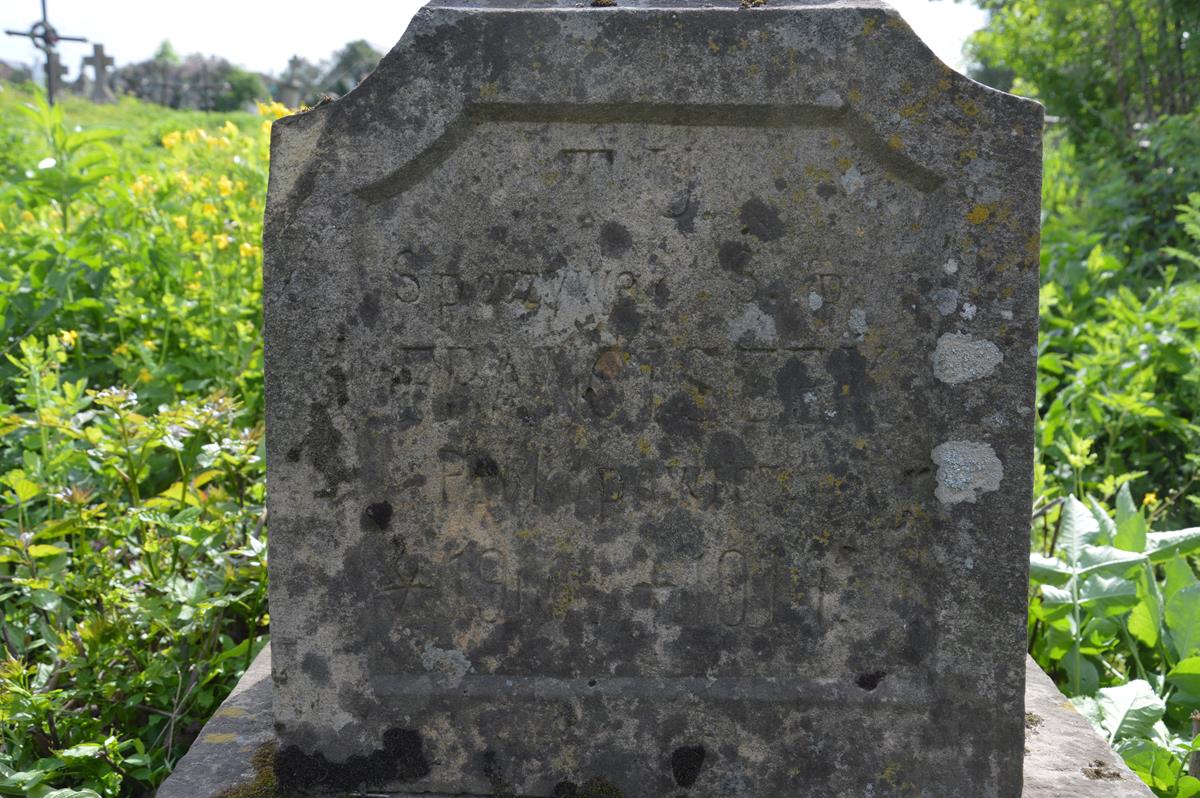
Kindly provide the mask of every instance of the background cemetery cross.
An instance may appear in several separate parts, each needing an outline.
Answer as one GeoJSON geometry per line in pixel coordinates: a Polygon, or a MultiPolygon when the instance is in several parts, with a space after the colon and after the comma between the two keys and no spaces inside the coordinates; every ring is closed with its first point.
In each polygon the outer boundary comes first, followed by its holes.
{"type": "Polygon", "coordinates": [[[376,72],[344,99],[275,123],[264,262],[272,636],[279,779],[301,792],[392,791],[454,795],[805,796],[900,794],[1019,796],[1037,303],[1041,106],[974,84],[941,64],[893,11],[874,1],[694,5],[623,0],[618,7],[466,0],[425,7],[376,72]]]}
{"type": "Polygon", "coordinates": [[[103,44],[96,43],[93,48],[93,55],[83,58],[83,66],[93,68],[94,78],[90,97],[93,102],[102,103],[108,103],[116,100],[110,85],[110,75],[108,71],[114,64],[114,59],[105,53],[103,44]]]}

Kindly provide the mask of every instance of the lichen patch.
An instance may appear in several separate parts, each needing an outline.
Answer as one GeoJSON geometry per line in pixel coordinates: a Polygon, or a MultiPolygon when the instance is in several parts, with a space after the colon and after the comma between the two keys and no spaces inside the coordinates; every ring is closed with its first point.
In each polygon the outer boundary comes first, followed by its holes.
{"type": "Polygon", "coordinates": [[[953,385],[961,384],[986,377],[993,373],[1003,361],[1003,354],[997,346],[990,341],[975,338],[970,335],[955,333],[946,333],[940,337],[932,357],[934,375],[942,382],[953,385]]]}
{"type": "Polygon", "coordinates": [[[1003,474],[1003,465],[988,443],[969,441],[948,441],[935,448],[930,455],[937,468],[935,496],[943,504],[952,505],[964,502],[974,503],[982,494],[999,490],[1003,474]]]}

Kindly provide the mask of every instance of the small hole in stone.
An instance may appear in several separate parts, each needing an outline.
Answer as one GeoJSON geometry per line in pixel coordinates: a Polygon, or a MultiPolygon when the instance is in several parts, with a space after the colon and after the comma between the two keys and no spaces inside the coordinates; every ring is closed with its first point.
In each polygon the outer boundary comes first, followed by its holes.
{"type": "Polygon", "coordinates": [[[495,477],[499,475],[499,467],[495,460],[489,455],[484,455],[476,458],[473,468],[473,475],[477,478],[495,477]]]}
{"type": "Polygon", "coordinates": [[[285,456],[288,462],[298,462],[300,459],[301,453],[299,448],[292,448],[287,451],[285,456]]]}
{"type": "Polygon", "coordinates": [[[866,691],[871,691],[875,690],[887,674],[882,671],[861,674],[856,680],[856,684],[862,689],[866,691]]]}
{"type": "Polygon", "coordinates": [[[589,687],[594,687],[597,685],[597,681],[594,679],[590,679],[587,683],[589,687]]]}
{"type": "Polygon", "coordinates": [[[365,513],[368,519],[370,519],[378,529],[385,530],[389,524],[393,514],[393,509],[389,502],[385,501],[369,505],[366,509],[365,513]]]}

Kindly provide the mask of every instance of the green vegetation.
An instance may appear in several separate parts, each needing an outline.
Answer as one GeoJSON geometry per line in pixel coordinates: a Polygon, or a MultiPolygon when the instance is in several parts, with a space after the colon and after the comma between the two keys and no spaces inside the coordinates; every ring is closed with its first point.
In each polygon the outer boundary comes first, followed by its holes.
{"type": "Polygon", "coordinates": [[[266,138],[261,117],[170,114],[127,100],[114,109],[80,104],[50,110],[35,96],[6,87],[0,95],[0,328],[6,352],[0,367],[0,598],[4,610],[0,672],[0,795],[65,796],[147,795],[164,778],[260,648],[267,628],[263,467],[261,455],[260,228],[266,176],[266,138]]]}

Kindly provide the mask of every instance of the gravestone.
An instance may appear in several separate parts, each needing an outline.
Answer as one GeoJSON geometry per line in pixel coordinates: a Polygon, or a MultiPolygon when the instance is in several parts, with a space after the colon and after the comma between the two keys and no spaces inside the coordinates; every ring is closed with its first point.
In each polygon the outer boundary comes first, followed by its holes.
{"type": "MultiPolygon", "coordinates": [[[[82,67],[92,67],[94,74],[90,95],[91,100],[96,103],[114,103],[116,99],[111,87],[111,76],[109,71],[115,62],[111,56],[106,55],[103,44],[96,43],[93,48],[93,55],[83,58],[82,67]]],[[[80,74],[84,76],[84,71],[81,67],[80,74]]]]}
{"type": "Polygon", "coordinates": [[[300,792],[524,796],[1019,796],[1037,303],[1041,106],[976,84],[942,65],[894,12],[874,0],[689,4],[674,2],[459,1],[427,5],[375,73],[346,97],[274,125],[264,265],[274,696],[280,782],[300,792]]]}

